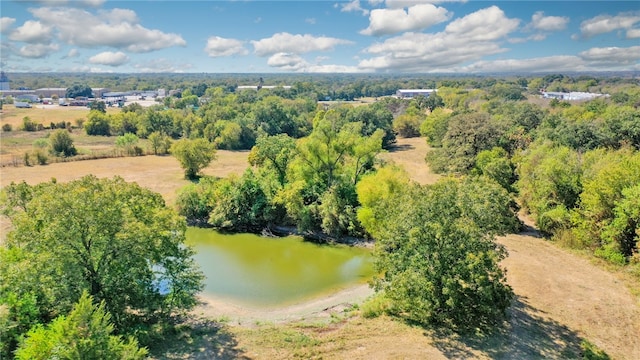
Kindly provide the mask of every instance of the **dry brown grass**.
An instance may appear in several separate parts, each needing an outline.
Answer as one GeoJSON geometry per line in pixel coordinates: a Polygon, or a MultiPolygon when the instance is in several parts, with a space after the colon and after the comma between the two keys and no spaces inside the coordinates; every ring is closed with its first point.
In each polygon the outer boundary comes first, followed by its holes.
{"type": "Polygon", "coordinates": [[[386,161],[394,163],[404,168],[413,180],[421,184],[431,184],[437,182],[441,175],[433,173],[425,161],[425,156],[431,149],[424,138],[417,137],[415,138],[398,138],[397,142],[390,151],[380,155],[380,158],[386,161]]]}
{"type": "MultiPolygon", "coordinates": [[[[77,119],[85,119],[89,113],[89,108],[78,106],[66,106],[62,107],[57,105],[35,105],[31,108],[15,108],[15,105],[4,105],[0,113],[1,115],[0,125],[9,124],[15,129],[19,128],[22,125],[24,117],[29,117],[33,122],[47,126],[52,122],[56,123],[63,122],[71,122],[74,126],[77,119]]],[[[107,112],[117,112],[121,110],[116,108],[108,108],[107,112]]]]}

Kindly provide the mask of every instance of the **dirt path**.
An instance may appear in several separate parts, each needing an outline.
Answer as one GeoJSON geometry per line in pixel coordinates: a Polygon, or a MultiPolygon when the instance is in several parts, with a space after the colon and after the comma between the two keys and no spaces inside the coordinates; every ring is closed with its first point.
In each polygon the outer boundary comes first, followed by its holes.
{"type": "Polygon", "coordinates": [[[507,270],[508,281],[521,301],[529,306],[528,313],[536,313],[552,320],[579,336],[587,339],[604,350],[615,359],[640,359],[640,312],[638,300],[617,276],[592,264],[586,259],[568,252],[539,237],[534,233],[530,232],[517,235],[508,235],[497,240],[509,250],[509,256],[503,263],[507,270]]]}
{"type": "Polygon", "coordinates": [[[354,305],[362,303],[366,298],[373,294],[373,290],[366,284],[358,284],[330,294],[319,296],[293,304],[277,307],[255,307],[234,303],[228,300],[209,296],[201,296],[202,305],[197,308],[196,313],[210,318],[225,318],[230,324],[248,326],[260,322],[281,323],[304,320],[318,320],[331,317],[332,314],[340,313],[354,305]]]}

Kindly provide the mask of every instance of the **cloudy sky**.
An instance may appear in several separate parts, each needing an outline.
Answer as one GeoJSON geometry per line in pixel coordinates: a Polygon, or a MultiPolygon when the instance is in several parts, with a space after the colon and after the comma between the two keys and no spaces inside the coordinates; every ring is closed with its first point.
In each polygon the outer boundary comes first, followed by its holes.
{"type": "Polygon", "coordinates": [[[490,1],[420,0],[286,1],[243,0],[229,1],[195,0],[191,1],[27,0],[0,0],[0,68],[7,72],[118,72],[123,73],[164,72],[255,73],[278,72],[372,72],[385,73],[412,72],[512,72],[604,70],[640,70],[640,1],[490,1]]]}

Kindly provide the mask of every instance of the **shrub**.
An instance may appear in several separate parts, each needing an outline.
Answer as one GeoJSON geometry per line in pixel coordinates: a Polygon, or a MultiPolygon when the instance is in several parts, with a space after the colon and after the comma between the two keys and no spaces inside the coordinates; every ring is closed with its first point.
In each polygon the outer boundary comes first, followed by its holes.
{"type": "Polygon", "coordinates": [[[7,132],[8,132],[12,131],[12,127],[11,124],[4,124],[2,127],[2,131],[7,132]]]}
{"type": "Polygon", "coordinates": [[[51,134],[50,138],[52,153],[58,156],[63,156],[65,157],[77,155],[77,151],[73,144],[73,140],[67,131],[60,129],[51,134]]]}

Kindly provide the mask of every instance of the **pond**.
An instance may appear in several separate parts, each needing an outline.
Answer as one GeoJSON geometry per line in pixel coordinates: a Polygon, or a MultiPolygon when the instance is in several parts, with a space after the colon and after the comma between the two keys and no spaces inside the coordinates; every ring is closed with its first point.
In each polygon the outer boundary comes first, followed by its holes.
{"type": "Polygon", "coordinates": [[[263,306],[282,305],[343,288],[354,283],[369,281],[373,274],[372,258],[369,249],[345,246],[321,245],[303,241],[300,237],[267,238],[252,234],[222,234],[210,229],[188,228],[186,241],[196,249],[195,258],[206,276],[204,294],[225,298],[245,304],[263,306]]]}

